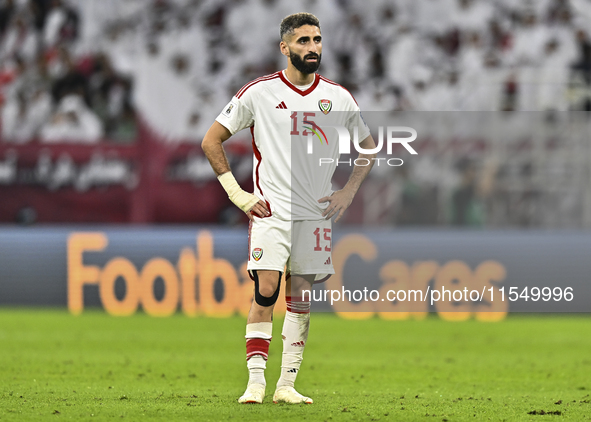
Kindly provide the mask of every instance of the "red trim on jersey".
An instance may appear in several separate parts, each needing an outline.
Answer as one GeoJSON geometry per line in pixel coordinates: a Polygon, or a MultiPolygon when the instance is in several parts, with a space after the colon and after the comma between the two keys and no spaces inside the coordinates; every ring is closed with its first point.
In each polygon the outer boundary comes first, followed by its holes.
{"type": "Polygon", "coordinates": [[[358,106],[358,104],[354,97],[351,93],[350,93],[351,92],[341,85],[322,76],[319,76],[320,79],[330,84],[340,87],[349,93],[355,102],[358,106]]]}
{"type": "Polygon", "coordinates": [[[253,221],[249,220],[248,235],[248,261],[250,261],[251,249],[251,236],[252,222],[253,221]]]}
{"type": "MultiPolygon", "coordinates": [[[[250,127],[250,129],[252,138],[252,142],[253,152],[258,162],[255,169],[255,182],[256,186],[263,197],[264,195],[260,186],[259,168],[262,161],[262,157],[260,152],[257,147],[255,142],[254,129],[254,125],[250,127]]],[[[267,216],[261,217],[251,212],[254,217],[263,218],[272,216],[271,207],[268,201],[265,198],[265,202],[269,211],[269,215],[267,216]]]]}
{"type": "Polygon", "coordinates": [[[264,76],[256,79],[246,84],[240,89],[236,95],[236,97],[240,99],[242,95],[246,92],[246,90],[257,83],[273,79],[280,77],[279,72],[276,72],[276,73],[264,76]]]}
{"type": "Polygon", "coordinates": [[[314,82],[312,84],[309,88],[304,91],[303,91],[299,89],[295,86],[284,76],[283,71],[279,71],[281,72],[278,72],[280,79],[290,88],[294,91],[302,96],[305,96],[311,93],[318,85],[320,81],[320,77],[318,74],[314,74],[315,78],[314,82]]]}

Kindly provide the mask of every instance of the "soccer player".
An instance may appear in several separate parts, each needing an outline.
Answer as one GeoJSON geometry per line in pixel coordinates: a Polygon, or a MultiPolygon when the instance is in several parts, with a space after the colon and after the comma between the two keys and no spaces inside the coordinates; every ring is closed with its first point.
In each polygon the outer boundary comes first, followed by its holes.
{"type": "MultiPolygon", "coordinates": [[[[336,215],[337,222],[348,207],[371,168],[373,154],[359,154],[359,158],[367,158],[368,166],[355,166],[343,190],[332,192],[330,180],[335,167],[323,168],[323,176],[306,182],[306,173],[293,177],[293,165],[297,164],[297,154],[292,152],[292,135],[297,132],[297,110],[315,110],[319,114],[346,112],[355,116],[343,123],[351,132],[353,126],[358,127],[359,146],[366,149],[375,148],[375,144],[359,112],[359,108],[349,92],[337,84],[317,74],[322,55],[322,40],[319,20],[310,13],[298,13],[286,17],[280,24],[280,50],[287,58],[287,69],[257,79],[245,85],[222,111],[204,137],[202,147],[214,171],[233,203],[246,213],[250,221],[248,271],[254,281],[254,297],[247,320],[246,333],[247,364],[249,379],[245,393],[238,399],[239,403],[262,403],[265,395],[266,380],[264,374],[272,332],[273,309],[279,293],[282,273],[286,267],[286,295],[287,309],[282,332],[283,343],[282,368],[273,398],[273,402],[312,403],[312,399],[297,392],[294,388],[308,334],[310,315],[310,301],[302,299],[302,290],[310,290],[314,282],[334,272],[331,260],[331,218],[336,215]],[[222,145],[230,136],[247,127],[251,130],[254,154],[254,194],[244,192],[233,176],[222,145]],[[298,214],[292,211],[292,200],[297,196],[298,214]],[[293,184],[299,185],[296,193],[293,184]]],[[[313,126],[313,112],[299,116],[300,123],[305,120],[313,126]]],[[[332,156],[338,158],[335,142],[331,142],[332,156]]]]}

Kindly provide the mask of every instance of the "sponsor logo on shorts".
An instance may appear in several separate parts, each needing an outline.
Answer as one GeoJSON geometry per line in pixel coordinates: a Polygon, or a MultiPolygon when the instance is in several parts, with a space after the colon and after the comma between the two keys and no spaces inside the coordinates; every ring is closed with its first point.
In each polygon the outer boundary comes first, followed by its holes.
{"type": "Polygon", "coordinates": [[[303,341],[297,341],[299,342],[295,342],[290,345],[292,346],[303,347],[305,346],[305,342],[303,341]]]}
{"type": "Polygon", "coordinates": [[[255,261],[259,261],[262,258],[263,254],[263,250],[260,248],[255,248],[252,253],[252,255],[255,261]]]}

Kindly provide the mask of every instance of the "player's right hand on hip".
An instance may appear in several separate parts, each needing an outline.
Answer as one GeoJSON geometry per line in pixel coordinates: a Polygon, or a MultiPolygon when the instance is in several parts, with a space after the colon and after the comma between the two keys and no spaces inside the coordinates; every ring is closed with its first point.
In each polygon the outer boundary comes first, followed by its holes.
{"type": "Polygon", "coordinates": [[[270,215],[270,212],[265,202],[259,199],[258,201],[247,214],[248,218],[252,221],[254,220],[254,216],[257,216],[261,218],[266,217],[270,215]]]}
{"type": "Polygon", "coordinates": [[[270,215],[269,211],[265,202],[260,199],[256,196],[243,190],[238,184],[231,172],[227,172],[218,176],[218,179],[227,193],[230,200],[239,208],[250,216],[251,211],[257,216],[264,217],[270,215]]]}

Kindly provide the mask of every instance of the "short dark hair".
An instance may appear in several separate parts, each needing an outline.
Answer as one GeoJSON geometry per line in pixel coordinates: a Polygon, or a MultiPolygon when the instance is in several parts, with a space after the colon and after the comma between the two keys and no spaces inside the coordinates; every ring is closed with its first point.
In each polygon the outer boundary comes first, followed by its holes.
{"type": "Polygon", "coordinates": [[[304,12],[290,15],[284,18],[281,23],[280,28],[280,36],[282,41],[286,35],[292,35],[295,29],[305,25],[310,25],[318,27],[320,30],[320,23],[317,17],[310,13],[302,13],[304,12]]]}

